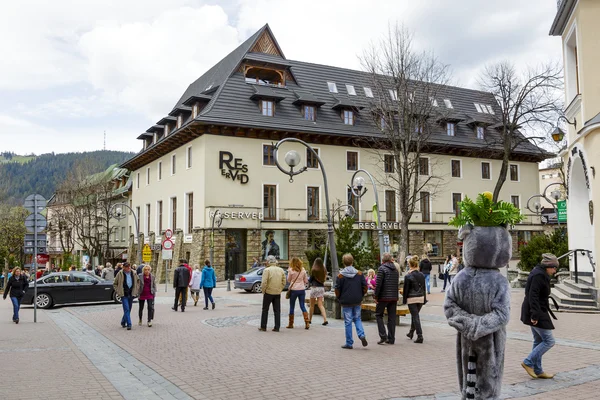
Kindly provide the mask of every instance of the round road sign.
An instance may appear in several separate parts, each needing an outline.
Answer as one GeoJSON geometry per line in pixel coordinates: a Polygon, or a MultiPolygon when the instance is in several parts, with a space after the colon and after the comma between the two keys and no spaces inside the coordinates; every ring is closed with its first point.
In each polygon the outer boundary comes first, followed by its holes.
{"type": "Polygon", "coordinates": [[[174,245],[173,242],[167,239],[168,240],[163,241],[162,247],[163,245],[163,250],[172,250],[174,245]]]}
{"type": "Polygon", "coordinates": [[[171,238],[173,235],[173,233],[171,229],[167,229],[164,234],[164,236],[167,240],[171,239],[171,238]]]}

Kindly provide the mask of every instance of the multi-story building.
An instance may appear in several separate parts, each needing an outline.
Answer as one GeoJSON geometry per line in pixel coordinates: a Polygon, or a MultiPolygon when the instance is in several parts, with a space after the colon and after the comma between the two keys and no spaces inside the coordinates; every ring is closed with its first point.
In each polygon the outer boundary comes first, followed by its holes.
{"type": "MultiPolygon", "coordinates": [[[[132,179],[132,206],[139,217],[145,242],[158,243],[167,227],[175,231],[175,259],[182,257],[195,264],[208,257],[212,215],[219,209],[225,220],[215,231],[215,265],[220,279],[245,270],[253,258],[274,254],[285,263],[292,256],[304,256],[304,252],[326,228],[325,201],[322,175],[316,159],[301,144],[283,144],[279,152],[279,161],[284,165],[284,154],[293,148],[299,151],[308,170],[290,181],[275,165],[273,146],[280,139],[293,136],[310,144],[322,159],[329,183],[330,203],[353,204],[357,212],[356,229],[362,230],[365,238],[374,234],[373,213],[374,194],[371,187],[360,202],[349,194],[350,179],[357,169],[365,168],[381,183],[395,170],[394,161],[378,150],[362,145],[360,139],[370,135],[380,135],[381,131],[371,118],[369,109],[373,96],[369,73],[286,59],[267,24],[189,86],[170,113],[139,136],[144,149],[121,166],[130,170],[132,179]]],[[[467,196],[474,198],[481,192],[493,189],[500,170],[502,152],[486,140],[487,135],[494,136],[499,107],[491,93],[449,86],[439,91],[438,98],[431,98],[434,109],[454,117],[437,120],[431,141],[442,144],[435,153],[422,154],[418,173],[426,177],[435,176],[437,191],[425,187],[419,194],[419,205],[410,222],[409,252],[413,254],[429,253],[435,259],[458,250],[456,229],[446,225],[457,210],[457,203],[467,196]]],[[[547,154],[526,142],[512,154],[508,176],[500,197],[525,210],[523,202],[539,190],[538,164],[547,154]]],[[[398,251],[399,226],[398,199],[393,187],[380,184],[378,189],[384,230],[390,236],[391,248],[398,251]]],[[[518,240],[542,229],[538,218],[530,216],[514,229],[515,254],[518,240]]],[[[153,262],[163,267],[161,255],[156,251],[153,262]]]]}
{"type": "MultiPolygon", "coordinates": [[[[578,256],[578,271],[594,276],[596,288],[600,288],[599,272],[594,263],[600,251],[600,218],[594,206],[600,204],[600,190],[594,187],[596,174],[595,170],[600,148],[600,74],[597,67],[600,62],[600,26],[596,23],[600,17],[600,3],[593,0],[563,0],[558,2],[558,10],[550,31],[551,36],[561,36],[564,60],[565,98],[566,108],[563,113],[568,122],[567,149],[564,156],[565,160],[568,191],[567,211],[568,215],[569,248],[591,250],[593,258],[578,256]]],[[[571,270],[574,270],[574,262],[571,260],[571,270]]]]}

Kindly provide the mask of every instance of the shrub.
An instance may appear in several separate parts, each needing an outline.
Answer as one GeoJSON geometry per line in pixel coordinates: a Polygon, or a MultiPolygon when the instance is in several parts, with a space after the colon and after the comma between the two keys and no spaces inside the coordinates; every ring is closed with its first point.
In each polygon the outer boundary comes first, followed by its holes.
{"type": "MultiPolygon", "coordinates": [[[[559,257],[568,252],[568,237],[564,229],[556,229],[553,233],[537,235],[530,240],[527,245],[522,248],[520,253],[521,257],[518,267],[524,271],[531,271],[535,266],[539,264],[543,253],[551,253],[559,257]]],[[[568,257],[565,257],[559,260],[559,269],[569,269],[568,257]]]]}

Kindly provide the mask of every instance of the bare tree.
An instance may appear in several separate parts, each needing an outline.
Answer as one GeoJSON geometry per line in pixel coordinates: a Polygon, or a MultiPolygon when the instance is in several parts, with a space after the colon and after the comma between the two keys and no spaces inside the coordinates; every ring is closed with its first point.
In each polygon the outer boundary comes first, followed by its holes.
{"type": "Polygon", "coordinates": [[[429,171],[420,171],[422,154],[434,151],[430,141],[438,123],[446,117],[437,103],[449,79],[448,67],[440,62],[432,53],[416,51],[413,46],[412,35],[403,26],[390,26],[386,37],[366,51],[361,59],[363,67],[370,75],[370,81],[365,85],[372,88],[373,94],[370,111],[370,116],[381,131],[381,135],[368,139],[370,145],[385,163],[385,155],[393,157],[394,173],[387,174],[386,185],[396,191],[400,216],[400,258],[404,257],[408,248],[409,222],[421,199],[421,192],[426,191],[433,194],[442,181],[429,171]]]}
{"type": "Polygon", "coordinates": [[[503,61],[486,67],[480,79],[480,84],[483,90],[490,92],[494,95],[501,109],[499,129],[499,135],[494,135],[489,145],[501,147],[503,152],[501,169],[494,189],[493,200],[497,201],[509,170],[509,163],[517,147],[532,144],[542,152],[539,143],[547,138],[549,130],[553,127],[562,104],[562,71],[560,67],[551,63],[532,68],[527,68],[524,73],[518,73],[513,64],[503,61]],[[536,131],[541,133],[536,137],[536,131]]]}

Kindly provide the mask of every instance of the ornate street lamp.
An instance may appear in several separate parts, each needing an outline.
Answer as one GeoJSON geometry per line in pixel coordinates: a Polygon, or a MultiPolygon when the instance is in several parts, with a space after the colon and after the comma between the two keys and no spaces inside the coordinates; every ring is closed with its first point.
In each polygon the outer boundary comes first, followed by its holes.
{"type": "MultiPolygon", "coordinates": [[[[214,261],[214,233],[215,223],[219,229],[223,221],[221,212],[217,209],[212,215],[211,219],[211,223],[210,248],[210,252],[209,254],[211,267],[212,265],[214,269],[213,263],[214,261]]],[[[226,270],[227,284],[227,290],[229,291],[231,290],[229,277],[226,270]]]]}
{"type": "Polygon", "coordinates": [[[560,182],[555,182],[548,185],[541,194],[537,194],[532,196],[528,199],[526,207],[535,214],[540,214],[541,204],[536,201],[533,205],[535,211],[531,209],[530,204],[531,200],[535,198],[542,198],[552,205],[556,214],[558,227],[560,228],[560,222],[558,218],[558,213],[557,204],[562,196],[562,192],[558,189],[552,190],[549,197],[547,192],[550,187],[558,185],[564,187],[564,184],[560,182]]]}
{"type": "Polygon", "coordinates": [[[329,207],[329,196],[327,178],[324,166],[320,157],[309,144],[299,139],[290,137],[280,140],[274,147],[274,157],[276,165],[279,170],[290,177],[289,182],[293,183],[293,177],[307,171],[307,165],[295,171],[293,170],[301,163],[301,156],[297,151],[293,150],[287,152],[285,156],[285,163],[289,166],[289,170],[283,169],[278,160],[278,151],[281,145],[286,142],[290,142],[299,143],[306,147],[316,159],[319,165],[323,177],[325,197],[328,232],[328,241],[331,254],[336,255],[331,258],[332,264],[332,291],[335,287],[336,281],[339,270],[334,237],[334,228],[329,207]]]}
{"type": "Polygon", "coordinates": [[[350,187],[352,194],[360,199],[366,194],[367,190],[365,186],[365,178],[356,175],[362,172],[368,176],[372,183],[374,192],[376,208],[376,220],[378,232],[378,238],[380,253],[380,261],[382,260],[384,252],[384,242],[383,233],[381,225],[380,211],[377,188],[374,180],[371,174],[367,171],[363,169],[359,169],[353,174],[350,187]]]}
{"type": "Polygon", "coordinates": [[[140,239],[139,228],[139,222],[138,217],[135,213],[129,206],[124,203],[117,203],[112,205],[109,212],[110,217],[121,220],[127,217],[123,212],[123,207],[127,208],[132,214],[134,219],[136,232],[136,238],[138,242],[138,265],[142,265],[142,244],[140,239]]]}

